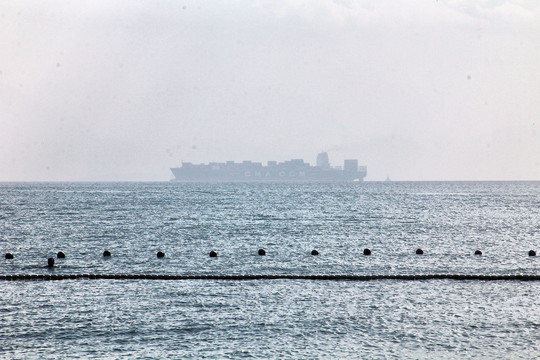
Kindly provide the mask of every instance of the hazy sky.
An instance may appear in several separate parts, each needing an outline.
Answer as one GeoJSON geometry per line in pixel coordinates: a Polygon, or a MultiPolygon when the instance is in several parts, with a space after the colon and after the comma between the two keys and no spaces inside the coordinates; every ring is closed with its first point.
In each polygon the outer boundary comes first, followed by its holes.
{"type": "Polygon", "coordinates": [[[344,158],[356,158],[368,167],[368,180],[383,180],[387,175],[396,180],[540,180],[540,2],[536,0],[412,0],[198,1],[48,1],[0,1],[0,181],[143,180],[170,180],[170,168],[186,160],[194,163],[229,160],[282,161],[300,157],[314,165],[317,152],[328,149],[332,165],[341,165],[344,158]]]}

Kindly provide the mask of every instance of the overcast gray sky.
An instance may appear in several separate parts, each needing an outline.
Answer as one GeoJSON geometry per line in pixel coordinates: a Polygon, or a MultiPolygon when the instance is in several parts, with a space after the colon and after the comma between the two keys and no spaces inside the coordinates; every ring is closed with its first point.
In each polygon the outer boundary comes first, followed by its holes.
{"type": "Polygon", "coordinates": [[[332,165],[340,165],[345,158],[356,158],[369,169],[366,180],[383,180],[387,175],[396,180],[540,180],[540,2],[536,0],[430,0],[180,1],[51,1],[0,1],[0,181],[170,180],[170,168],[186,160],[194,163],[229,160],[282,161],[300,157],[314,165],[317,152],[328,149],[332,165]]]}

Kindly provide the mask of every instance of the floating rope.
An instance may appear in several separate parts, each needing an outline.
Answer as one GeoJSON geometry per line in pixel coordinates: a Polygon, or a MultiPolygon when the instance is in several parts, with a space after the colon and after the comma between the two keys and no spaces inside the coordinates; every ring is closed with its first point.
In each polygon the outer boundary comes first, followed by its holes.
{"type": "Polygon", "coordinates": [[[517,274],[505,275],[483,275],[461,274],[436,274],[414,275],[307,275],[273,274],[235,275],[177,275],[155,274],[27,274],[16,274],[12,275],[0,275],[0,280],[9,281],[19,281],[40,280],[44,281],[55,280],[98,279],[133,280],[227,280],[239,281],[242,280],[270,280],[277,279],[300,280],[323,280],[346,281],[397,280],[432,280],[437,279],[494,281],[503,280],[526,281],[540,281],[540,275],[517,274]]]}

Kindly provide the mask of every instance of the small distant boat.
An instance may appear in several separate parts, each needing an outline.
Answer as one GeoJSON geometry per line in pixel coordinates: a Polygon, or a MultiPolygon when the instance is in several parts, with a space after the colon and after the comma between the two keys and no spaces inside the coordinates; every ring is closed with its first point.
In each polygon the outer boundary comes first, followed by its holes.
{"type": "Polygon", "coordinates": [[[391,182],[392,180],[387,176],[385,180],[385,182],[391,182]]]}

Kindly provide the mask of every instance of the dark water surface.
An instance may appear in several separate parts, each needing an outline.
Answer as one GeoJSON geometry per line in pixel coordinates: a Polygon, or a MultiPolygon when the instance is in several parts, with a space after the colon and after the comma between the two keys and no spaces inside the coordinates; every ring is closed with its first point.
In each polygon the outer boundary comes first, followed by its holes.
{"type": "MultiPolygon", "coordinates": [[[[350,184],[184,184],[162,183],[0,183],[0,274],[72,274],[77,273],[136,274],[540,274],[540,257],[526,256],[530,248],[540,253],[540,182],[507,182],[499,183],[372,183],[350,184]],[[44,268],[48,257],[55,257],[58,250],[66,253],[66,259],[57,259],[55,269],[44,268]],[[109,259],[101,257],[106,248],[113,254],[109,259]],[[265,257],[256,255],[260,247],[268,251],[265,257]],[[165,258],[157,260],[156,251],[165,251],[165,258]],[[3,259],[6,252],[14,253],[14,260],[3,259]],[[372,256],[362,255],[365,247],[372,249],[372,256]],[[210,249],[218,252],[218,258],[208,257],[210,249]],[[320,256],[310,256],[311,249],[318,249],[320,256]],[[423,248],[424,255],[415,255],[416,248],[423,248]],[[483,251],[483,256],[472,255],[477,248],[483,251]]],[[[431,280],[425,281],[380,280],[367,282],[290,280],[219,281],[201,280],[172,281],[154,280],[65,280],[52,282],[42,281],[0,282],[0,358],[295,358],[532,358],[540,356],[540,282],[431,280]]]]}

